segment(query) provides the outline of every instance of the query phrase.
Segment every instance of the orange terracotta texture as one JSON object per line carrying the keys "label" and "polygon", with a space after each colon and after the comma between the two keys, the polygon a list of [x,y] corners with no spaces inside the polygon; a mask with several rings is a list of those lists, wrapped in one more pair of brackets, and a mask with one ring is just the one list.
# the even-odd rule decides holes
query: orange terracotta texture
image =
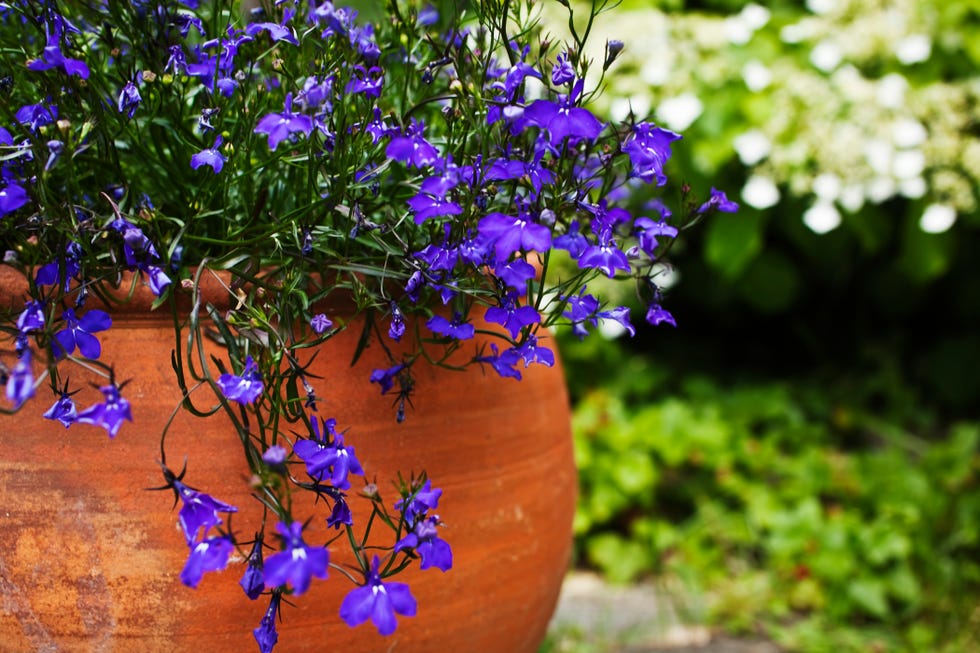
{"label": "orange terracotta texture", "polygon": [[[576,487],[567,398],[560,366],[524,369],[521,383],[475,366],[462,373],[419,364],[415,368],[416,392],[405,422],[397,425],[392,400],[366,381],[372,369],[391,365],[378,346],[370,347],[354,367],[349,366],[360,330],[354,326],[322,347],[313,367],[323,416],[336,418],[367,472],[391,505],[397,498],[392,484],[398,474],[425,471],[444,493],[437,513],[447,525],[441,536],[452,544],[455,565],[448,573],[414,568],[394,579],[409,583],[420,605],[416,618],[400,618],[396,634],[382,638],[369,622],[351,630],[337,615],[342,598],[354,586],[337,571],[283,608],[278,651],[533,653],[543,638],[569,559]],[[113,309],[113,327],[101,335],[105,360],[112,363],[131,403],[134,422],[125,424],[114,441],[100,428],[77,424],[68,429],[40,417],[54,399],[44,386],[16,417],[0,416],[0,651],[102,652],[257,651],[252,632],[269,604],[266,596],[250,602],[237,584],[245,565],[236,555],[225,572],[206,574],[196,591],[181,585],[177,577],[188,555],[171,493],[145,490],[161,484],[159,433],[181,398],[169,360],[175,343],[169,316],[137,300],[127,310]],[[186,483],[240,508],[230,524],[241,539],[249,540],[261,517],[261,508],[250,492],[239,440],[220,415],[203,420],[179,413],[166,439],[167,462],[177,472],[187,456]],[[323,543],[335,533],[325,528],[326,506],[321,504],[305,535],[308,543]],[[24,298],[8,271],[0,273],[0,302],[19,308]],[[73,386],[96,379],[72,368]],[[343,562],[343,545],[331,545],[332,561]],[[368,502],[351,496],[356,519]]]}

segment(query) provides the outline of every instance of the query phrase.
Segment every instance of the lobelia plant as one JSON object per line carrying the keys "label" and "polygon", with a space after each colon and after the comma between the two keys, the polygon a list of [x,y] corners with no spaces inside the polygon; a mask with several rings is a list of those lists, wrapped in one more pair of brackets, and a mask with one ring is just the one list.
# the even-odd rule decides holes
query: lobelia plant
{"label": "lobelia plant", "polygon": [[[193,589],[207,572],[224,570],[235,551],[245,560],[240,582],[249,600],[267,595],[270,607],[253,633],[261,651],[273,649],[280,605],[335,568],[355,584],[340,607],[341,620],[354,627],[370,618],[383,635],[396,629],[396,615],[413,616],[417,607],[408,585],[389,579],[412,563],[446,572],[454,561],[436,512],[442,492],[424,473],[394,481],[400,498],[389,506],[370,482],[358,494],[373,507],[368,523],[389,531],[358,539],[348,501],[353,476],[367,477],[355,453],[356,423],[349,436],[317,409],[330,383],[309,375],[299,354],[322,348],[351,324],[364,324],[360,342],[389,351],[390,367],[372,371],[363,390],[394,396],[393,421],[402,422],[411,407],[414,365],[442,364],[462,350],[470,362],[519,381],[522,367],[555,363],[544,341],[549,327],[566,324],[581,338],[601,320],[615,320],[633,334],[628,307],[608,307],[586,288],[598,276],[636,284],[651,324],[672,323],[653,274],[677,233],[713,212],[737,209],[719,190],[698,202],[685,187],[676,215],[659,199],[638,216],[626,208],[630,189],[640,184],[666,185],[665,167],[678,134],[632,117],[620,124],[605,123],[586,107],[602,84],[585,85],[590,62],[580,55],[588,35],[568,7],[574,42],[562,47],[548,41],[533,21],[533,2],[493,2],[444,8],[394,1],[374,24],[358,20],[356,11],[326,2],[262,2],[250,10],[228,1],[57,2],[24,0],[0,3],[0,239],[5,265],[23,275],[24,305],[1,307],[6,415],[26,411],[73,429],[90,424],[122,438],[138,415],[99,340],[112,327],[112,309],[145,284],[157,298],[153,309],[172,313],[178,343],[171,362],[185,401],[177,408],[202,416],[221,411],[238,433],[266,528],[257,534],[234,532],[230,518],[240,509],[191,486],[186,462],[179,472],[167,463],[166,424],[139,426],[159,432],[163,488],[173,492],[189,554],[179,580]],[[202,301],[199,286],[212,277],[220,278],[234,307],[227,311]],[[311,519],[324,519],[341,534],[328,543],[308,541],[303,530]],[[102,375],[101,396],[72,382],[71,370],[78,365]],[[331,563],[328,546],[349,541],[359,570]],[[466,346],[484,323],[496,326],[489,350]],[[311,492],[321,513],[300,514],[291,496]],[[609,41],[600,73],[605,74],[623,46]],[[337,297],[351,306],[343,316],[326,308]],[[406,355],[391,354],[389,342],[411,342]],[[221,343],[222,358],[205,353],[205,340]]]}

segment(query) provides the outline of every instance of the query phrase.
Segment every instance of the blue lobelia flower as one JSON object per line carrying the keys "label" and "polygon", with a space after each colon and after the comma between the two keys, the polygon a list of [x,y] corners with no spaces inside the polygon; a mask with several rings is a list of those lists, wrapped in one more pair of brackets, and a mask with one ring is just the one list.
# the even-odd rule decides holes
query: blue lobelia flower
{"label": "blue lobelia flower", "polygon": [[77,347],[82,355],[88,358],[97,359],[101,353],[101,345],[98,339],[91,334],[111,328],[112,320],[107,312],[97,309],[89,310],[83,317],[78,318],[74,310],[70,308],[66,308],[61,315],[66,324],[65,328],[57,333],[51,343],[53,351],[58,358],[72,354]]}
{"label": "blue lobelia flower", "polygon": [[415,524],[417,520],[423,519],[428,511],[437,508],[443,489],[432,489],[431,480],[427,479],[423,485],[415,490],[407,497],[396,502],[395,508],[403,513],[405,522],[411,525]]}
{"label": "blue lobelia flower", "polygon": [[618,269],[628,273],[632,270],[625,254],[611,238],[602,238],[599,243],[587,247],[578,260],[578,267],[583,268],[589,268],[601,270],[610,278],[614,278]]}
{"label": "blue lobelia flower", "polygon": [[675,238],[678,233],[677,228],[667,224],[664,220],[655,222],[649,218],[644,217],[640,217],[635,219],[633,224],[637,237],[640,249],[650,257],[655,258],[655,251],[659,245],[656,237],[661,236],[671,238]]}
{"label": "blue lobelia flower", "polygon": [[310,325],[314,332],[319,335],[323,333],[333,325],[332,321],[323,313],[320,313],[313,316],[310,320]]}
{"label": "blue lobelia flower", "polygon": [[655,179],[658,186],[662,186],[666,183],[667,178],[663,171],[663,167],[671,156],[671,143],[681,138],[680,134],[658,127],[651,123],[644,122],[635,125],[631,133],[624,142],[622,149],[629,157],[633,166],[632,174],[647,183],[652,183]]}
{"label": "blue lobelia flower", "polygon": [[25,349],[7,378],[6,387],[6,396],[14,404],[14,409],[18,409],[35,394],[34,381],[31,365],[32,358],[30,349]]}
{"label": "blue lobelia flower", "polygon": [[178,521],[185,535],[186,540],[190,546],[197,540],[200,531],[203,538],[211,528],[220,525],[223,520],[218,516],[219,512],[233,513],[238,511],[236,507],[217,500],[205,493],[199,491],[188,486],[178,479],[174,478],[171,482],[172,487],[183,502],[182,507],[178,515]]}
{"label": "blue lobelia flower", "polygon": [[475,334],[475,327],[471,324],[463,322],[462,315],[456,314],[451,321],[441,315],[435,315],[426,322],[426,326],[436,334],[460,340],[472,339]]}
{"label": "blue lobelia flower", "polygon": [[283,113],[270,113],[260,119],[254,129],[254,133],[267,134],[268,138],[268,145],[270,150],[275,150],[280,142],[294,134],[302,134],[307,137],[312,131],[314,126],[312,118],[304,114],[292,113],[292,93],[286,95]]}
{"label": "blue lobelia flower", "polygon": [[275,625],[281,599],[281,592],[273,592],[270,601],[269,607],[262,618],[258,627],[253,630],[253,635],[259,647],[261,653],[271,653],[278,640],[278,636]]}
{"label": "blue lobelia flower", "polygon": [[478,224],[478,232],[493,244],[497,260],[504,261],[514,252],[520,250],[546,252],[551,246],[551,232],[549,228],[536,222],[528,215],[510,216],[497,212],[493,212],[482,218]]}
{"label": "blue lobelia flower", "polygon": [[17,328],[20,333],[25,334],[37,331],[42,330],[45,324],[44,303],[39,301],[32,300],[25,302],[25,309],[19,316],[17,320]]}
{"label": "blue lobelia flower", "polygon": [[438,536],[437,527],[440,523],[439,517],[434,515],[418,522],[410,533],[397,542],[393,550],[396,552],[407,549],[414,549],[419,555],[421,559],[420,569],[424,570],[434,566],[444,572],[449,570],[453,565],[452,553],[450,545]]}
{"label": "blue lobelia flower", "polygon": [[263,543],[261,533],[257,533],[255,540],[246,562],[246,569],[239,583],[250,600],[256,600],[263,591],[265,586],[264,575],[264,568],[262,550]]}
{"label": "blue lobelia flower", "polygon": [[554,354],[551,349],[543,346],[539,346],[537,337],[532,335],[521,345],[514,348],[524,362],[525,368],[529,367],[531,363],[538,363],[549,367],[553,366],[555,361]]}
{"label": "blue lobelia flower", "polygon": [[729,200],[724,192],[712,187],[710,193],[709,200],[705,202],[694,212],[699,215],[712,211],[731,213],[737,212],[739,206],[736,202]]}
{"label": "blue lobelia flower", "polygon": [[357,626],[370,618],[382,635],[388,635],[394,632],[397,626],[396,613],[405,616],[415,616],[417,609],[417,604],[407,584],[398,582],[383,583],[379,573],[380,561],[376,555],[372,562],[371,569],[367,574],[366,583],[350,591],[341,603],[340,616],[351,627]]}
{"label": "blue lobelia flower", "polygon": [[247,356],[244,369],[241,376],[225,373],[220,376],[216,382],[226,398],[244,405],[255,401],[262,392],[264,387],[261,375],[257,369],[257,365],[251,356]]}
{"label": "blue lobelia flower", "polygon": [[191,552],[180,575],[181,582],[188,587],[196,588],[205,572],[214,571],[220,571],[226,568],[229,556],[234,548],[232,541],[226,536],[215,536],[191,545]]}
{"label": "blue lobelia flower", "polygon": [[95,425],[106,429],[110,437],[115,437],[121,427],[124,420],[132,421],[129,401],[122,397],[120,393],[120,387],[114,383],[100,388],[105,398],[105,402],[96,404],[78,414],[76,421],[80,423]]}
{"label": "blue lobelia flower", "polygon": [[485,356],[478,356],[474,360],[478,362],[490,364],[493,369],[497,372],[499,376],[506,378],[514,378],[521,381],[522,376],[520,372],[515,366],[522,359],[520,354],[515,348],[510,348],[500,352],[496,344],[491,342],[490,347],[493,355]]}
{"label": "blue lobelia flower", "polygon": [[373,370],[370,376],[370,382],[379,384],[382,394],[385,394],[392,389],[396,377],[405,367],[404,362],[387,369],[377,369]]}
{"label": "blue lobelia flower", "polygon": [[70,395],[66,392],[61,392],[59,397],[55,402],[42,416],[47,419],[59,421],[67,428],[77,420],[78,413],[75,404]]}
{"label": "blue lobelia flower", "polygon": [[125,85],[120,93],[117,103],[117,108],[120,113],[125,113],[128,118],[132,119],[136,111],[142,101],[142,98],[137,87],[132,81],[128,81]]}
{"label": "blue lobelia flower", "polygon": [[306,592],[313,577],[326,579],[329,556],[327,548],[308,546],[303,540],[302,535],[303,523],[295,521],[289,524],[281,522],[276,525],[285,545],[285,549],[270,556],[265,562],[265,584],[267,588],[275,588],[289,583],[292,585],[294,594],[299,595]]}
{"label": "blue lobelia flower", "polygon": [[28,61],[27,68],[34,71],[40,71],[55,68],[62,68],[67,75],[76,75],[82,79],[87,79],[91,73],[84,61],[65,57],[61,49],[62,35],[63,31],[62,26],[64,22],[59,15],[55,20],[50,21],[46,28],[47,35],[46,42],[41,58]]}
{"label": "blue lobelia flower", "polygon": [[575,138],[594,139],[602,132],[603,124],[587,109],[575,106],[575,101],[582,91],[583,83],[580,79],[570,95],[560,97],[559,102],[542,99],[536,100],[526,107],[523,115],[528,124],[536,126],[548,132],[551,146],[556,147],[565,139],[569,137]]}
{"label": "blue lobelia flower", "polygon": [[524,327],[540,322],[541,318],[539,312],[531,305],[519,305],[517,293],[511,292],[502,300],[501,305],[488,308],[484,316],[487,321],[503,325],[515,339]]}
{"label": "blue lobelia flower", "polygon": [[567,51],[558,55],[552,70],[551,80],[554,85],[558,86],[573,82],[575,78],[575,72],[574,68],[569,60]]}
{"label": "blue lobelia flower", "polygon": [[223,141],[222,136],[218,135],[215,140],[213,147],[202,150],[191,156],[190,165],[192,169],[196,170],[203,166],[210,166],[214,173],[219,173],[227,159],[219,150]]}
{"label": "blue lobelia flower", "polygon": [[349,473],[364,475],[364,471],[355,454],[354,448],[345,446],[343,436],[335,431],[336,420],[332,419],[322,420],[323,426],[322,431],[317,419],[314,415],[311,421],[313,438],[298,440],[293,446],[294,453],[305,463],[308,474],[317,481],[322,481],[328,474],[333,487],[343,490],[350,488]]}
{"label": "blue lobelia flower", "polygon": [[12,181],[8,181],[6,185],[0,189],[0,217],[13,212],[27,203],[29,199],[27,192],[23,187]]}
{"label": "blue lobelia flower", "polygon": [[439,150],[423,137],[424,123],[413,118],[404,135],[393,136],[386,150],[386,156],[414,167],[421,168],[439,161]]}
{"label": "blue lobelia flower", "polygon": [[646,321],[650,324],[656,326],[662,323],[666,323],[676,327],[676,321],[672,314],[665,309],[658,303],[652,303],[649,307],[645,317]]}

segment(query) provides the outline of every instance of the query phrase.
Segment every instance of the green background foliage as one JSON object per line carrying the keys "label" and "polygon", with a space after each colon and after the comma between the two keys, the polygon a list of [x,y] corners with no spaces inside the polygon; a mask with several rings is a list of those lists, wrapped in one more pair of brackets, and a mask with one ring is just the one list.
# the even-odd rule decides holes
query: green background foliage
{"label": "green background foliage", "polygon": [[[650,578],[680,582],[702,602],[711,621],[734,632],[765,634],[792,651],[980,651],[980,481],[980,293],[974,289],[980,245],[980,81],[980,4],[974,0],[779,2],[628,0],[596,21],[602,36],[627,42],[604,98],[610,107],[657,115],[664,103],[689,93],[702,103],[667,169],[676,185],[723,188],[744,206],[736,216],[721,215],[683,234],[671,253],[680,278],[665,294],[680,327],[641,328],[635,338],[565,343],[581,478],[581,500],[576,522],[579,562],[620,583]],[[820,234],[803,221],[817,200],[822,174],[861,196],[831,195],[841,224]],[[756,209],[740,195],[748,180],[757,175],[772,180],[780,197],[772,206]],[[751,130],[766,134],[771,150],[757,162],[745,163],[735,139]],[[955,223],[935,234],[923,228],[922,215],[934,203],[954,208]],[[910,35],[928,37],[929,57],[906,64],[898,59],[898,43]],[[726,30],[761,6],[768,17],[742,42],[732,42]],[[743,77],[748,62],[760,63],[773,75],[769,85],[752,91]],[[824,71],[811,61],[817,44],[830,40],[842,59]],[[889,171],[875,171],[874,142],[891,139]],[[875,94],[892,82],[905,86],[901,102],[879,102]],[[911,120],[923,127],[923,141],[902,146]],[[810,24],[811,36],[792,42],[785,29]],[[895,162],[905,151],[922,166],[909,172]],[[890,194],[874,190],[882,175],[893,182]],[[653,75],[649,63],[659,59],[665,70]]]}

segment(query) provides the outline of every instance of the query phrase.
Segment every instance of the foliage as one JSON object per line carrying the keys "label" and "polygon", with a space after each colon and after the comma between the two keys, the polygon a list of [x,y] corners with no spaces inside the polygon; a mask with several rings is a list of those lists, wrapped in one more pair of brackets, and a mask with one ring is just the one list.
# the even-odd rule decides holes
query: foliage
{"label": "foliage", "polygon": [[[599,369],[590,369],[585,352],[572,353],[570,382],[580,395],[575,413],[575,433],[582,494],[576,520],[581,562],[599,568],[609,579],[624,582],[652,574],[682,580],[693,594],[703,593],[710,616],[730,630],[766,633],[791,650],[980,651],[980,636],[974,612],[980,589],[980,422],[958,422],[942,428],[930,413],[908,411],[907,396],[892,396],[907,412],[880,412],[880,402],[867,402],[875,383],[902,392],[890,379],[838,379],[756,380],[722,384],[694,374],[675,380],[660,363],[595,341],[592,350],[608,356]],[[603,370],[608,370],[598,388],[592,383]]]}
{"label": "foliage", "polygon": [[[975,414],[979,353],[972,333],[980,308],[971,287],[980,240],[978,98],[977,76],[980,17],[975,2],[813,0],[806,2],[719,0],[657,3],[662,11],[628,0],[597,25],[598,31],[629,42],[602,98],[615,116],[651,111],[659,122],[692,138],[693,145],[671,161],[673,177],[696,186],[707,177],[741,191],[743,207],[738,220],[716,220],[673,251],[680,281],[669,291],[674,307],[683,307],[690,319],[680,321],[692,338],[720,355],[751,338],[768,343],[774,359],[794,358],[804,367],[833,357],[857,364],[867,342],[887,342],[910,376],[947,410]],[[548,29],[560,36],[563,22],[549,19]],[[712,330],[688,331],[710,323]]]}

